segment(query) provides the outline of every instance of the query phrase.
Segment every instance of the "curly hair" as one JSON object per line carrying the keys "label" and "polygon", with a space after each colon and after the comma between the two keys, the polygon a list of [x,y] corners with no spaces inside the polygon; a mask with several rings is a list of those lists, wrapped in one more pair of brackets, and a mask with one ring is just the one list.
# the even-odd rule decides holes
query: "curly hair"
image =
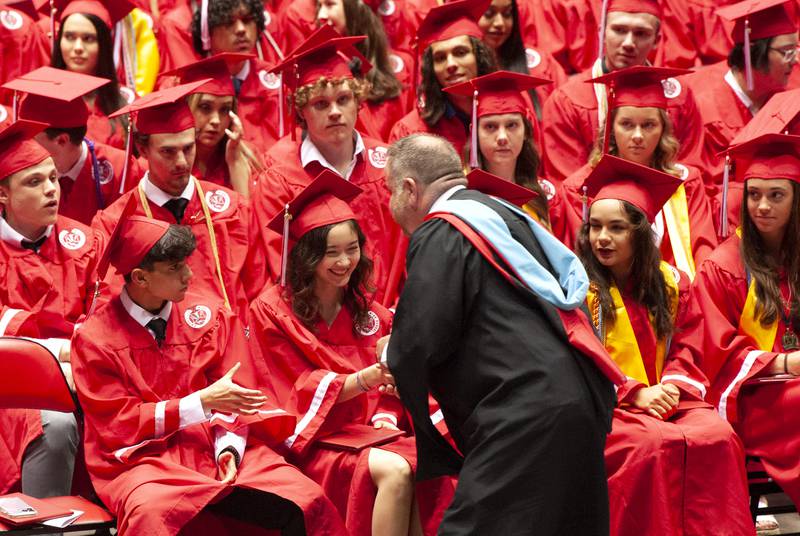
{"label": "curly hair", "polygon": [[[262,0],[215,0],[208,2],[208,21],[209,33],[213,31],[216,27],[228,25],[232,22],[233,15],[242,5],[256,24],[257,35],[261,34],[265,27],[264,6]],[[198,8],[194,11],[190,28],[194,48],[197,53],[204,54],[202,43],[199,1]]]}
{"label": "curly hair", "polygon": [[[327,238],[330,231],[336,224],[331,224],[311,230],[301,237],[290,252],[287,267],[287,281],[291,296],[292,311],[306,327],[313,330],[319,315],[319,301],[314,290],[316,268],[323,258],[327,248]],[[374,290],[371,286],[370,279],[372,275],[373,263],[364,252],[365,236],[355,220],[347,220],[352,229],[356,233],[361,251],[359,262],[351,275],[343,296],[343,304],[354,316],[353,334],[358,335],[358,327],[367,324],[370,301],[368,297]]]}
{"label": "curly hair", "polygon": [[349,77],[330,78],[323,76],[313,83],[304,85],[296,89],[293,95],[295,113],[297,114],[298,124],[304,125],[304,121],[298,112],[308,104],[313,94],[324,90],[329,86],[335,88],[347,82],[349,87],[353,92],[356,99],[359,103],[363,101],[369,90],[370,86],[368,81],[362,79]]}
{"label": "curly hair", "polygon": [[[668,286],[660,269],[661,256],[654,239],[652,227],[642,211],[626,201],[620,201],[631,226],[631,238],[634,262],[632,264],[629,285],[635,301],[645,305],[653,320],[655,334],[659,340],[670,336],[674,329],[670,305],[674,290]],[[613,276],[610,269],[600,263],[594,255],[589,238],[590,225],[587,221],[581,226],[577,240],[576,253],[584,265],[592,285],[596,291],[602,309],[604,325],[613,326],[616,316],[612,298],[609,290],[613,282]]]}
{"label": "curly hair", "polygon": [[[428,46],[423,55],[421,71],[421,81],[417,90],[417,95],[421,95],[424,99],[424,106],[420,111],[421,117],[429,127],[434,127],[444,114],[446,105],[446,94],[442,91],[442,87],[437,78],[434,69],[432,47]],[[482,41],[469,35],[469,39],[476,60],[477,70],[477,76],[482,76],[497,71],[497,60],[494,52]]]}
{"label": "curly hair", "polygon": [[748,211],[746,186],[740,214],[741,230],[740,256],[755,282],[756,301],[755,316],[764,327],[768,327],[778,319],[783,306],[783,300],[780,289],[779,272],[784,269],[788,279],[792,301],[790,308],[793,314],[793,325],[800,325],[800,257],[797,253],[800,247],[800,185],[792,181],[791,184],[793,195],[791,214],[784,235],[781,250],[784,254],[783,259],[775,259],[769,254],[763,240]]}
{"label": "curly hair", "polygon": [[[93,75],[110,80],[111,81],[95,90],[97,103],[104,115],[108,116],[128,104],[121,94],[113,55],[113,43],[111,35],[111,31],[101,19],[95,15],[86,13],[80,13],[90,21],[96,31],[98,47],[98,61]],[[56,41],[52,51],[51,66],[59,69],[68,70],[62,54],[60,45],[63,35],[65,24],[62,23],[59,28]],[[127,132],[128,121],[127,114],[113,119],[108,120],[114,133],[117,128],[121,128],[123,133]]]}
{"label": "curly hair", "polygon": [[[671,121],[665,109],[658,108],[659,114],[662,125],[662,135],[652,157],[650,167],[654,169],[680,177],[682,173],[675,165],[680,147],[680,142],[674,135]],[[592,168],[596,167],[603,155],[602,151],[604,130],[601,125],[597,139],[589,158],[589,163]],[[619,151],[612,127],[610,133],[608,153],[614,156],[619,156]],[[612,110],[608,119],[613,123],[616,119],[619,108]]]}

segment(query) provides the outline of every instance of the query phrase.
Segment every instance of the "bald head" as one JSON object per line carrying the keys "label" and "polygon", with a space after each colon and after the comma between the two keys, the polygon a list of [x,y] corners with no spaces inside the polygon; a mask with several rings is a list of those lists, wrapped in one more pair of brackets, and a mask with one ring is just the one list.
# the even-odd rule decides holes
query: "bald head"
{"label": "bald head", "polygon": [[415,133],[397,141],[388,149],[387,173],[391,181],[398,180],[405,177],[409,177],[421,184],[427,186],[441,179],[450,180],[464,178],[463,168],[461,160],[451,143],[444,138],[433,134],[421,133]]}

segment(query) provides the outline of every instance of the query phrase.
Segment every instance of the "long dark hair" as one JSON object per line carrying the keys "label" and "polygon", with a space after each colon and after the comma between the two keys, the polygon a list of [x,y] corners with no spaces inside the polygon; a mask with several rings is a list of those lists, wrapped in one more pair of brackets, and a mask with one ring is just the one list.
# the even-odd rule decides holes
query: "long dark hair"
{"label": "long dark hair", "polygon": [[[94,76],[105,78],[111,81],[95,91],[97,101],[102,112],[107,116],[128,104],[120,93],[119,84],[113,58],[113,44],[110,30],[100,18],[93,14],[83,13],[81,15],[87,18],[95,28],[98,41],[98,60]],[[63,21],[59,28],[56,41],[52,51],[51,66],[55,68],[66,70],[67,67],[62,54],[60,45],[65,25]],[[119,125],[125,133],[127,126],[127,118],[123,116],[109,120],[113,131]]]}
{"label": "long dark hair", "polygon": [[355,46],[367,59],[372,65],[372,69],[364,76],[371,86],[366,99],[376,103],[399,96],[403,87],[395,76],[389,58],[389,46],[383,23],[367,4],[359,0],[343,0],[343,5],[347,35],[366,35],[366,39]]}
{"label": "long dark hair", "polygon": [[[315,268],[323,258],[327,248],[327,236],[336,223],[311,230],[300,238],[290,253],[287,266],[287,280],[291,295],[292,310],[305,326],[313,330],[319,314],[319,301],[314,291]],[[354,321],[353,331],[357,334],[357,327],[367,324],[370,300],[367,295],[373,291],[370,285],[373,263],[364,252],[365,237],[356,221],[350,219],[348,222],[356,233],[361,251],[360,259],[350,278],[343,295],[343,305],[349,309],[353,315]]]}
{"label": "long dark hair", "polygon": [[[434,70],[432,49],[430,45],[424,52],[421,71],[422,77],[417,93],[424,97],[424,107],[420,111],[421,117],[429,127],[434,127],[445,113],[446,97],[436,77]],[[494,52],[482,41],[474,37],[469,36],[477,66],[477,76],[482,76],[497,70],[497,64]]]}
{"label": "long dark hair", "polygon": [[[654,330],[658,340],[672,335],[674,328],[670,303],[672,288],[668,287],[660,268],[661,257],[653,236],[653,231],[644,213],[636,207],[625,201],[620,201],[631,225],[631,239],[633,247],[633,260],[629,283],[629,288],[633,295],[633,299],[644,305],[653,318]],[[603,315],[602,321],[608,326],[612,326],[616,319],[615,310],[609,288],[613,283],[613,276],[610,269],[600,263],[594,255],[589,238],[589,222],[581,226],[577,241],[576,252],[584,265],[592,285],[597,294]]]}
{"label": "long dark hair", "polygon": [[[515,164],[514,181],[517,184],[535,191],[538,195],[528,203],[533,207],[540,220],[550,225],[548,199],[537,179],[540,162],[540,157],[533,143],[533,128],[527,117],[521,115],[524,128],[524,139],[522,147]],[[478,168],[488,171],[483,154],[479,149],[478,156]],[[470,143],[466,143],[464,162],[469,162]]]}
{"label": "long dark hair", "polygon": [[800,185],[790,180],[793,193],[792,209],[780,250],[783,254],[783,258],[777,259],[768,254],[763,239],[751,218],[747,206],[747,187],[746,182],[740,216],[741,234],[740,252],[742,260],[755,282],[756,302],[755,315],[765,327],[772,324],[778,319],[783,308],[783,301],[780,290],[779,273],[781,269],[785,269],[792,298],[790,306],[795,323],[800,315],[800,240]]}

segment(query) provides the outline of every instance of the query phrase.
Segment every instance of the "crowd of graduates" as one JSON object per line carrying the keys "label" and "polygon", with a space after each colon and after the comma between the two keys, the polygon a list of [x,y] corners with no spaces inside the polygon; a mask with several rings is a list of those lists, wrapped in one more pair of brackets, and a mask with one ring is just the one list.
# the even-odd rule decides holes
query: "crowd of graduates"
{"label": "crowd of graduates", "polygon": [[[590,282],[582,307],[616,366],[617,404],[605,448],[611,535],[747,535],[757,530],[749,514],[745,456],[755,457],[795,504],[800,505],[800,459],[795,448],[800,385],[800,272],[800,81],[797,3],[793,0],[296,0],[0,0],[0,335],[34,338],[54,353],[83,408],[81,419],[51,411],[0,409],[0,489],[44,497],[70,493],[76,456],[83,457],[96,495],[118,518],[119,534],[250,533],[258,527],[290,534],[434,534],[459,483],[454,476],[416,482],[418,456],[411,424],[379,349],[391,333],[393,311],[403,291],[408,240],[402,207],[419,202],[402,181],[386,180],[392,143],[419,132],[448,141],[461,159],[469,187],[513,203],[578,256]],[[429,417],[446,440],[461,450],[465,430],[453,430],[432,396]]]}

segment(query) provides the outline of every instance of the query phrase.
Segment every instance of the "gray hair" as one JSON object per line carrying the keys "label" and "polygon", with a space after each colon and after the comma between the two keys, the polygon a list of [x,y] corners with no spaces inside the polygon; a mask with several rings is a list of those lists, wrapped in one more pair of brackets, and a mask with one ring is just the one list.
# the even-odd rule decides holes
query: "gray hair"
{"label": "gray hair", "polygon": [[439,179],[464,177],[462,162],[458,154],[450,142],[440,136],[427,133],[415,133],[398,140],[390,146],[387,155],[387,172],[392,182],[408,176],[421,184],[428,185]]}

